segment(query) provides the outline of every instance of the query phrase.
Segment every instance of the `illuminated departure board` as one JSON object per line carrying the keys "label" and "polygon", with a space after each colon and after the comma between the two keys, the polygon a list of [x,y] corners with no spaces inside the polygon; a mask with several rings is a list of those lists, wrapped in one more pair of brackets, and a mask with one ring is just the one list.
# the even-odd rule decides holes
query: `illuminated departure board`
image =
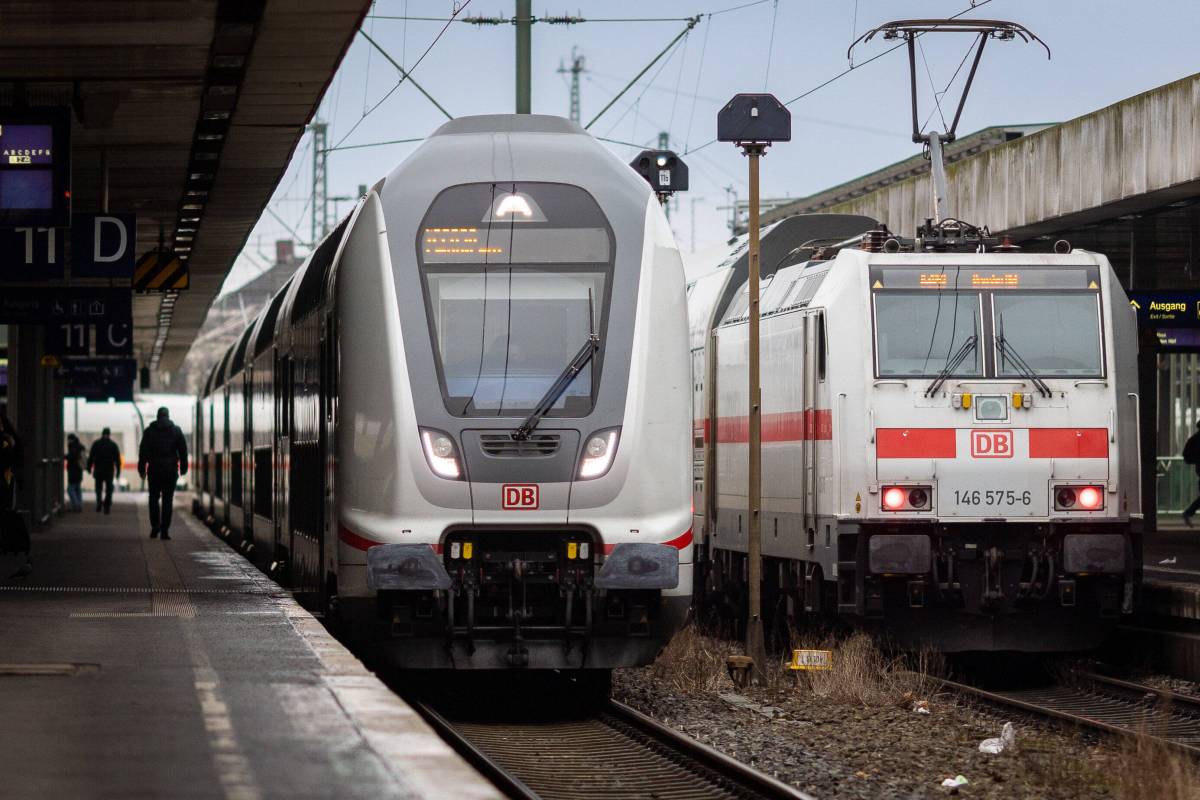
{"label": "illuminated departure board", "polygon": [[0,226],[23,226],[60,227],[69,225],[70,202],[70,113],[68,109],[50,108],[0,109]]}

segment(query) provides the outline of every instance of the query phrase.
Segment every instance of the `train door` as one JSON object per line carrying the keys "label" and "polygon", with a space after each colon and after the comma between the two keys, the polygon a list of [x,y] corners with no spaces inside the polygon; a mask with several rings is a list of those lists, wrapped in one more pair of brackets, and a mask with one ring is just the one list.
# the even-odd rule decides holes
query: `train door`
{"label": "train door", "polygon": [[253,455],[253,396],[254,386],[251,359],[247,358],[243,374],[242,391],[242,408],[243,420],[241,441],[239,445],[241,460],[242,491],[239,500],[241,504],[242,516],[241,522],[244,540],[253,544],[253,502],[254,498],[253,483],[254,462]]}
{"label": "train door", "polygon": [[333,313],[325,314],[320,346],[320,380],[319,461],[321,465],[322,483],[322,520],[319,534],[321,579],[323,590],[323,602],[336,593],[337,553],[336,539],[337,533],[335,495],[335,447],[337,380],[337,354],[335,321]]}
{"label": "train door", "polygon": [[815,355],[817,350],[817,330],[819,322],[819,313],[805,311],[803,331],[802,389],[803,405],[803,455],[802,478],[803,515],[807,546],[810,554],[814,549],[817,524],[816,460],[817,416],[816,378],[817,368]]}
{"label": "train door", "polygon": [[276,354],[275,389],[276,445],[274,464],[274,542],[277,560],[291,560],[287,548],[290,543],[288,536],[290,529],[288,515],[291,421],[292,363],[289,356]]}

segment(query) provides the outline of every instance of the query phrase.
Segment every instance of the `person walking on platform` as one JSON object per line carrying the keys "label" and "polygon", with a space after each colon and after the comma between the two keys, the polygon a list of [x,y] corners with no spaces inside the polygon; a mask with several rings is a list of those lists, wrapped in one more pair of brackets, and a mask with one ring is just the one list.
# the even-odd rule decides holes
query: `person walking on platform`
{"label": "person walking on platform", "polygon": [[67,471],[67,491],[70,511],[79,512],[83,511],[82,498],[82,482],[85,460],[85,449],[76,435],[73,433],[68,435],[67,451],[64,457]]}
{"label": "person walking on platform", "polygon": [[[1200,421],[1197,421],[1197,432],[1190,437],[1185,444],[1181,454],[1183,460],[1186,464],[1194,466],[1198,476],[1200,476]],[[1200,496],[1198,496],[1188,508],[1184,510],[1182,517],[1184,522],[1188,527],[1192,527],[1192,518],[1200,509]]]}
{"label": "person walking on platform", "polygon": [[156,419],[144,431],[139,449],[138,472],[141,477],[149,479],[149,515],[151,527],[150,538],[170,539],[169,530],[172,513],[173,494],[179,475],[186,475],[188,462],[186,440],[180,428],[169,419],[169,410],[165,407],[159,407]]}
{"label": "person walking on platform", "polygon": [[111,438],[111,430],[105,427],[99,440],[93,442],[88,458],[87,467],[96,484],[97,510],[109,515],[111,507],[114,479],[121,468],[122,462],[120,451],[117,445]]}

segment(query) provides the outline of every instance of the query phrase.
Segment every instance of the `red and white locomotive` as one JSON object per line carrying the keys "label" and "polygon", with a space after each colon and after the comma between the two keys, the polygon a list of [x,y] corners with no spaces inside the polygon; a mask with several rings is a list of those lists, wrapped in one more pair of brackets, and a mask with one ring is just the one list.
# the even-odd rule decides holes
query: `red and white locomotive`
{"label": "red and white locomotive", "polygon": [[[838,614],[880,630],[901,645],[929,644],[942,651],[986,650],[1067,651],[1095,646],[1118,615],[1130,613],[1141,570],[1136,323],[1124,292],[1104,255],[1076,250],[1060,254],[1025,253],[1003,246],[954,220],[923,230],[923,238],[902,240],[863,217],[799,216],[764,228],[761,313],[763,609],[777,622],[803,611]],[[689,285],[694,381],[694,479],[698,560],[697,590],[706,605],[744,616],[747,513],[747,261],[743,236],[718,267]]]}

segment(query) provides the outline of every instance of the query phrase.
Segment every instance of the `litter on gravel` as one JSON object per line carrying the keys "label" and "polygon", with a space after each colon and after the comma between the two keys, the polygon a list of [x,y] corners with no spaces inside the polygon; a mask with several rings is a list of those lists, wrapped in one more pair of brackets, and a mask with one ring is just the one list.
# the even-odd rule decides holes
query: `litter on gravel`
{"label": "litter on gravel", "polygon": [[1011,722],[1006,722],[1003,727],[1001,736],[997,738],[991,738],[983,740],[979,746],[979,751],[988,754],[999,754],[1012,747],[1015,743],[1015,730]]}

